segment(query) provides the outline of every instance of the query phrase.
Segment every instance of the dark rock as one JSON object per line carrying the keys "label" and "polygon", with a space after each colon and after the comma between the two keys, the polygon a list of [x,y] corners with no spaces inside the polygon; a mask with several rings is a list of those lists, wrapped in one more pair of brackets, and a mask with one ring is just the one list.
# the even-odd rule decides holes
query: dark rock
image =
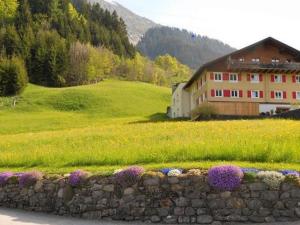
{"label": "dark rock", "polygon": [[213,222],[213,217],[209,215],[200,215],[202,216],[198,216],[197,219],[197,223],[202,224],[209,224]]}

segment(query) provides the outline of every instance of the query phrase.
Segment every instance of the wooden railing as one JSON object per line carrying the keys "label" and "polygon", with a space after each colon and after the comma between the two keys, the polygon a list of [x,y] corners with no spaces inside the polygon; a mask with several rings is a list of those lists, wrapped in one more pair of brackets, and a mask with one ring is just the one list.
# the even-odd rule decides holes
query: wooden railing
{"label": "wooden railing", "polygon": [[280,63],[271,63],[267,64],[258,62],[244,62],[237,60],[229,59],[228,62],[228,69],[247,70],[274,70],[293,71],[300,71],[300,63],[290,62]]}

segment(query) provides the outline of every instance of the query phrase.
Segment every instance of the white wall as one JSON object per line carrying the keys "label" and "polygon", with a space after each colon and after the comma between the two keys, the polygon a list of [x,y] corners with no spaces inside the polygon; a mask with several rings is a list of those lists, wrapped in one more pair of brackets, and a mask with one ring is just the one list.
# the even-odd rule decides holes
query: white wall
{"label": "white wall", "polygon": [[190,93],[183,89],[186,83],[180,83],[175,90],[172,95],[172,102],[171,111],[172,115],[171,118],[189,118],[190,116],[191,111],[190,108]]}

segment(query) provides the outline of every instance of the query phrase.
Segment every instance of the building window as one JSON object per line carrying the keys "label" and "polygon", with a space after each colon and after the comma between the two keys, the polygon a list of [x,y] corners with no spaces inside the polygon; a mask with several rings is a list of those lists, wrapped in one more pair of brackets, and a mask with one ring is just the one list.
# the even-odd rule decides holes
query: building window
{"label": "building window", "polygon": [[223,97],[223,90],[216,90],[215,92],[215,96],[218,97]]}
{"label": "building window", "polygon": [[271,60],[272,64],[277,64],[281,61],[277,58],[274,58]]}
{"label": "building window", "polygon": [[222,81],[223,79],[222,73],[214,73],[214,81]]}
{"label": "building window", "polygon": [[296,94],[296,99],[299,100],[300,100],[300,91],[297,91]]}
{"label": "building window", "polygon": [[238,98],[239,96],[239,91],[235,90],[232,90],[231,93],[231,97],[234,98]]}
{"label": "building window", "polygon": [[279,99],[279,100],[283,99],[283,92],[281,91],[275,91],[275,99]]}
{"label": "building window", "polygon": [[251,98],[259,98],[259,91],[251,91]]}
{"label": "building window", "polygon": [[274,74],[274,79],[275,83],[282,83],[282,75],[276,74],[275,76]]}
{"label": "building window", "polygon": [[254,63],[259,63],[260,61],[260,59],[258,58],[253,58],[252,61]]}
{"label": "building window", "polygon": [[300,75],[296,75],[296,83],[300,83]]}
{"label": "building window", "polygon": [[244,58],[239,58],[239,62],[244,62]]}
{"label": "building window", "polygon": [[251,74],[251,82],[254,83],[259,83],[259,74]]}
{"label": "building window", "polygon": [[231,73],[229,77],[229,81],[232,82],[237,82],[238,80],[238,75],[234,73]]}

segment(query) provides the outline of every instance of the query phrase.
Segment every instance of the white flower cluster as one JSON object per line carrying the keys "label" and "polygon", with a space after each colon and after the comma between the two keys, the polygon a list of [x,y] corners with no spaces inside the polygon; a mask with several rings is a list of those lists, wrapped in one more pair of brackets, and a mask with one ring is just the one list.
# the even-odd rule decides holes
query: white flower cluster
{"label": "white flower cluster", "polygon": [[167,175],[170,176],[178,176],[182,174],[182,172],[181,171],[177,169],[172,169],[174,170],[170,170]]}
{"label": "white flower cluster", "polygon": [[284,181],[285,177],[283,174],[275,171],[262,171],[257,174],[257,177],[263,181],[265,183],[272,189],[279,189],[281,183]]}

